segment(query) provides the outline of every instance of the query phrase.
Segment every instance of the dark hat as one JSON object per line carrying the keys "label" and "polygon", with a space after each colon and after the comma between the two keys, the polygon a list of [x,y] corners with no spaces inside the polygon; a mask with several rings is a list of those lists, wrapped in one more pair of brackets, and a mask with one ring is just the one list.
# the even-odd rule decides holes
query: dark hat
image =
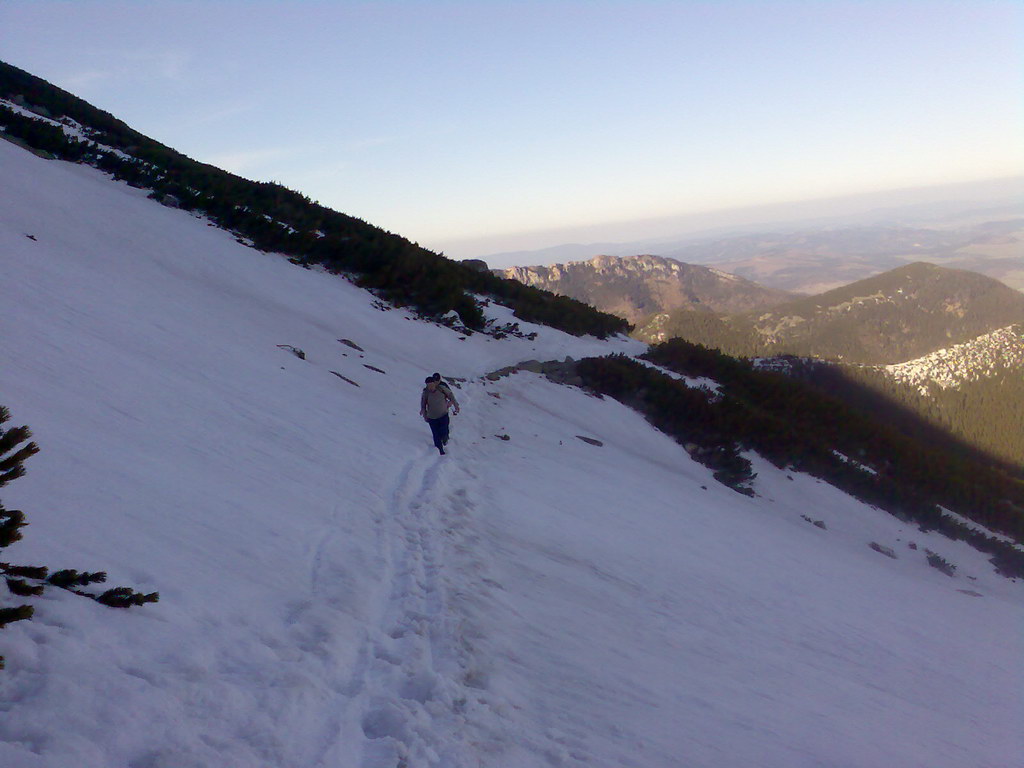
{"label": "dark hat", "polygon": [[441,380],[441,375],[435,371],[430,378],[435,381],[440,382]]}
{"label": "dark hat", "polygon": [[429,384],[430,383],[431,383],[438,380],[433,377],[434,376],[427,376],[425,379],[425,383]]}

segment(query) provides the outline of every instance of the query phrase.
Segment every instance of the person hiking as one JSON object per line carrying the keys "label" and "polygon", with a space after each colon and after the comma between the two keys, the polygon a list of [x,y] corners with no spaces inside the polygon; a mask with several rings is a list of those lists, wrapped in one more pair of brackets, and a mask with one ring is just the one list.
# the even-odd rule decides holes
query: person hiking
{"label": "person hiking", "polygon": [[425,385],[421,395],[420,415],[426,420],[431,429],[434,444],[441,455],[445,455],[444,447],[449,439],[449,419],[448,410],[453,406],[454,414],[458,414],[460,409],[457,400],[449,387],[441,381],[440,373],[435,373],[425,379]]}

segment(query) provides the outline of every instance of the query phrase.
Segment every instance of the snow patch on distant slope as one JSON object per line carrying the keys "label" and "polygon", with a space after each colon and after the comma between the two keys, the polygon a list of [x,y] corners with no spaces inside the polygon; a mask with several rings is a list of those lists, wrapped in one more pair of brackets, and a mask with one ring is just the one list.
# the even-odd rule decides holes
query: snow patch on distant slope
{"label": "snow patch on distant slope", "polygon": [[927,395],[931,383],[945,389],[989,377],[1009,368],[1024,368],[1024,326],[1012,325],[985,334],[971,341],[949,347],[910,361],[880,367],[897,381],[917,387],[922,395]]}

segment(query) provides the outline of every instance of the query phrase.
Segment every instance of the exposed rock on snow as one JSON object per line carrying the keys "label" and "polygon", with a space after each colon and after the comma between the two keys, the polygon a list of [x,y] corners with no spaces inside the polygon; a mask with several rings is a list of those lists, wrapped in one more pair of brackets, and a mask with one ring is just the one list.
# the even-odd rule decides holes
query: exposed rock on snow
{"label": "exposed rock on snow", "polygon": [[364,352],[365,350],[354,342],[348,339],[341,338],[343,339],[338,339],[339,342],[348,346],[360,352]]}
{"label": "exposed rock on snow", "polygon": [[879,544],[876,542],[871,542],[869,546],[871,549],[892,559],[898,559],[896,553],[892,548]]}

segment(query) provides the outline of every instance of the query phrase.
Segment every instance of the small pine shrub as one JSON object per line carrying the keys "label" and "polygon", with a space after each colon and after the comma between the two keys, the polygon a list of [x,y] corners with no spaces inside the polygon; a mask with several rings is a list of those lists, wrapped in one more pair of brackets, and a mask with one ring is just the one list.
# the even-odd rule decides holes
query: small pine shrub
{"label": "small pine shrub", "polygon": [[154,603],[159,601],[159,593],[157,592],[146,594],[134,592],[131,588],[125,587],[118,587],[106,591],[95,599],[102,604],[112,607],[125,608],[129,607],[133,605],[138,606],[148,603]]}
{"label": "small pine shrub", "polygon": [[6,510],[0,503],[0,548],[6,547],[22,538],[22,535],[19,529],[26,525],[24,514],[19,510]]}
{"label": "small pine shrub", "polygon": [[[8,590],[19,597],[40,596],[47,587],[63,588],[110,607],[125,608],[159,601],[158,592],[146,594],[138,593],[127,587],[116,587],[97,595],[77,588],[107,581],[107,572],[88,572],[71,569],[63,569],[50,573],[47,567],[20,566],[0,561],[0,573],[4,574]],[[0,487],[24,474],[23,461],[39,451],[35,443],[24,444],[32,435],[26,427],[0,429]],[[22,538],[21,530],[26,524],[24,513],[17,510],[7,510],[0,504],[0,549]],[[0,629],[14,621],[30,619],[35,611],[30,604],[0,609]],[[10,418],[9,411],[0,405],[0,426]],[[0,655],[0,670],[4,669],[4,659]]]}
{"label": "small pine shrub", "polygon": [[6,583],[10,591],[17,596],[34,596],[42,594],[44,590],[44,585],[31,585],[23,579],[6,578]]}
{"label": "small pine shrub", "polygon": [[8,576],[41,580],[46,579],[48,572],[48,568],[44,567],[16,566],[6,563],[0,562],[0,570]]}
{"label": "small pine shrub", "polygon": [[[26,426],[5,429],[1,426],[8,421],[10,417],[9,409],[0,405],[0,487],[22,476],[24,472],[23,462],[28,458],[38,452],[38,446],[33,442],[25,442],[30,440],[32,434]],[[27,443],[21,447],[17,448],[20,443]]]}
{"label": "small pine shrub", "polygon": [[950,577],[954,576],[957,567],[934,552],[928,551],[927,556],[927,562],[933,567]]}
{"label": "small pine shrub", "polygon": [[51,585],[67,589],[76,586],[86,586],[92,583],[102,583],[106,581],[107,575],[105,572],[97,572],[93,573],[83,572],[79,572],[73,569],[65,569],[52,573],[47,580]]}
{"label": "small pine shrub", "polygon": [[0,628],[15,621],[30,619],[34,613],[34,608],[29,605],[23,605],[12,608],[0,608]]}

